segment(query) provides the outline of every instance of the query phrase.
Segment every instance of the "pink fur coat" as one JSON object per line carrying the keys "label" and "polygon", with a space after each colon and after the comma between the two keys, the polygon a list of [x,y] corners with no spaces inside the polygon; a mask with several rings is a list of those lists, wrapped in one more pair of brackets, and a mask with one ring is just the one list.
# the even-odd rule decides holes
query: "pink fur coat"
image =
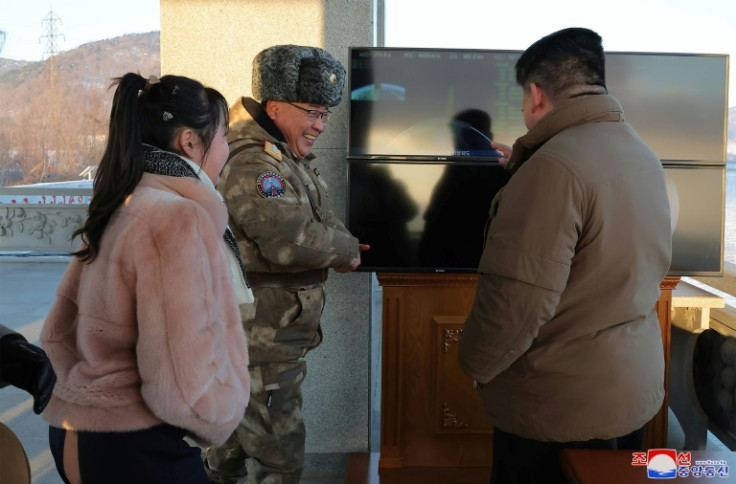
{"label": "pink fur coat", "polygon": [[146,173],[132,195],[115,213],[105,231],[97,258],[89,264],[72,259],[58,288],[56,300],[47,317],[40,340],[52,363],[58,378],[53,397],[42,416],[53,426],[82,431],[127,431],[147,428],[164,422],[187,430],[202,445],[223,443],[242,418],[248,401],[250,384],[246,341],[230,277],[228,248],[223,239],[228,211],[215,192],[196,179],[167,177]]}

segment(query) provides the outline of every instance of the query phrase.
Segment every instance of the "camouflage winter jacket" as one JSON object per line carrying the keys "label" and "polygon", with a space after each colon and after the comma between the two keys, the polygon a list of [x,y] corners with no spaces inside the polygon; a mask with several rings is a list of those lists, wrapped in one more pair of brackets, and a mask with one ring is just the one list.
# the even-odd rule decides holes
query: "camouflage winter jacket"
{"label": "camouflage winter jacket", "polygon": [[219,189],[223,195],[229,210],[230,226],[238,240],[240,250],[249,273],[294,273],[347,265],[358,256],[358,242],[328,207],[326,188],[322,179],[309,167],[313,156],[300,160],[289,148],[283,136],[257,102],[250,98],[241,98],[230,110],[230,127],[228,138],[230,143],[231,157],[222,174]]}

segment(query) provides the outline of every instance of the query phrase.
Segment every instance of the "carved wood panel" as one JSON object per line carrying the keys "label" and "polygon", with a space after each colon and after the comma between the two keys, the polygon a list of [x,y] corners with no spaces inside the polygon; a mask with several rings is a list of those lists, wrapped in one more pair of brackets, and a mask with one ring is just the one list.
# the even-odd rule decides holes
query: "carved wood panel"
{"label": "carved wood panel", "polygon": [[472,386],[471,380],[462,372],[458,360],[458,343],[461,335],[465,317],[441,316],[434,316],[433,321],[435,338],[434,353],[435,392],[434,390],[436,433],[441,434],[474,433],[492,434],[492,426],[487,419],[484,412],[482,400]]}
{"label": "carved wood panel", "polygon": [[485,420],[481,400],[472,388],[471,380],[461,372],[457,358],[457,338],[474,299],[477,276],[457,274],[447,275],[426,275],[415,274],[402,277],[393,274],[385,278],[379,275],[379,281],[383,286],[383,340],[382,423],[380,469],[428,467],[490,467],[492,452],[491,426]]}
{"label": "carved wood panel", "polygon": [[[486,421],[481,401],[473,389],[470,380],[461,372],[457,358],[457,345],[464,321],[472,306],[478,275],[464,274],[377,274],[383,289],[383,311],[381,441],[379,468],[382,483],[447,482],[426,479],[430,476],[439,476],[446,471],[458,476],[464,472],[480,477],[478,482],[486,480],[492,461],[492,426]],[[671,293],[679,279],[668,278],[661,284],[662,295],[656,307],[660,320],[666,360],[665,382],[667,386],[669,371],[669,320],[671,308]],[[667,401],[647,429],[647,448],[666,447],[667,431]]]}

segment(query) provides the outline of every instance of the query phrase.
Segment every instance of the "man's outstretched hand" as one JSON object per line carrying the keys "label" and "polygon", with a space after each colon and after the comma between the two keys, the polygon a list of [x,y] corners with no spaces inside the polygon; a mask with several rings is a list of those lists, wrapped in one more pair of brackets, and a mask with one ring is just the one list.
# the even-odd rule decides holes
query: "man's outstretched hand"
{"label": "man's outstretched hand", "polygon": [[358,256],[349,264],[344,266],[335,268],[335,272],[342,273],[346,273],[354,271],[361,264],[361,260],[360,253],[366,251],[370,249],[370,245],[366,244],[358,244],[359,251]]}

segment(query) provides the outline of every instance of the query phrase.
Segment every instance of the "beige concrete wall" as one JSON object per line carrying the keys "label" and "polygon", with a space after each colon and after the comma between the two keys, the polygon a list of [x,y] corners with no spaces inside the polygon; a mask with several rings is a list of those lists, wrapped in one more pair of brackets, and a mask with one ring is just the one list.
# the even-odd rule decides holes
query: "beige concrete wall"
{"label": "beige concrete wall", "polygon": [[[161,72],[191,76],[221,91],[232,105],[241,95],[250,96],[252,58],[262,49],[272,45],[290,43],[323,47],[347,66],[348,47],[373,45],[373,0],[161,0]],[[307,429],[307,474],[318,475],[320,471],[343,470],[346,452],[368,450],[370,421],[370,279],[367,273],[342,275],[331,272],[327,287],[327,303],[322,321],[324,343],[308,356],[308,375],[304,385],[304,412]],[[345,214],[345,164],[347,148],[347,96],[345,92],[342,104],[336,107],[327,130],[320,138],[314,152],[317,157],[315,165],[327,182],[333,210],[343,219]]]}
{"label": "beige concrete wall", "polygon": [[252,58],[261,50],[271,45],[288,43],[319,46],[328,50],[338,59],[345,63],[348,45],[372,45],[371,30],[372,1],[368,0],[348,1],[326,0],[161,0],[161,53],[162,73],[189,75],[221,91],[231,104],[239,95],[250,95]]}

